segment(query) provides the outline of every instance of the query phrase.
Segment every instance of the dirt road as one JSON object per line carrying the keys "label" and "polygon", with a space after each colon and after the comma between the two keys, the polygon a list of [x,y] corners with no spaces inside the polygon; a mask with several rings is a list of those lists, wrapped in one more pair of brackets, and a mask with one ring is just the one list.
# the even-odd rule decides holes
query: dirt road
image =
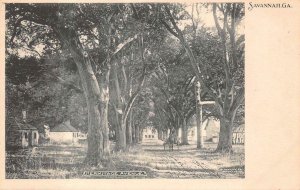
{"label": "dirt road", "polygon": [[242,148],[237,149],[236,153],[229,155],[224,155],[212,152],[214,144],[209,146],[208,145],[208,149],[200,150],[196,149],[195,145],[180,146],[179,149],[175,148],[174,147],[174,151],[164,150],[161,144],[150,143],[152,144],[142,144],[142,151],[140,150],[135,154],[128,154],[126,159],[124,158],[128,164],[133,165],[147,167],[152,170],[156,177],[161,178],[215,178],[213,179],[222,178],[244,178],[244,156]]}
{"label": "dirt road", "polygon": [[[121,171],[141,171],[146,173],[147,175],[138,176],[137,178],[189,178],[204,179],[211,178],[215,179],[222,178],[244,178],[245,173],[244,168],[244,150],[243,146],[234,146],[235,153],[228,155],[212,152],[215,148],[216,144],[207,144],[205,149],[200,150],[196,149],[196,145],[188,145],[175,147],[173,151],[165,150],[161,142],[153,142],[151,143],[144,143],[134,146],[128,152],[116,152],[111,154],[111,158],[107,166],[87,168],[82,163],[85,157],[86,147],[53,146],[37,147],[35,151],[31,150],[31,154],[27,153],[16,153],[7,155],[7,170],[8,178],[116,178],[113,176],[104,176],[98,175],[88,176],[82,175],[86,172],[113,171],[117,172]],[[133,178],[126,176],[118,176],[118,178]]]}

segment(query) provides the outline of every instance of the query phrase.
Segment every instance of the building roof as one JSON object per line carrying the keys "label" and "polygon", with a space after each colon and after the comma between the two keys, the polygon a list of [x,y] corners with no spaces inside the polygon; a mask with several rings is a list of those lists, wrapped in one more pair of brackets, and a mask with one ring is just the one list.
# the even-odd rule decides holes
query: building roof
{"label": "building roof", "polygon": [[51,129],[50,128],[50,132],[80,132],[70,124],[70,121],[65,121],[67,122],[62,123],[55,127]]}
{"label": "building roof", "polygon": [[22,121],[23,122],[15,120],[15,122],[10,126],[8,130],[10,131],[21,130],[37,130],[37,128],[27,123]]}

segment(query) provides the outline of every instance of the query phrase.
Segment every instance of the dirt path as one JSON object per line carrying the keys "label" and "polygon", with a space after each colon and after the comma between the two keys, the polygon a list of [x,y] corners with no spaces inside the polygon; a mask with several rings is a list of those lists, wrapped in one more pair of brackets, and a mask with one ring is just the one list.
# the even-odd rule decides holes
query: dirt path
{"label": "dirt path", "polygon": [[[162,175],[167,172],[168,172],[171,178],[220,178],[220,176],[217,172],[210,168],[202,162],[200,163],[191,155],[187,154],[183,156],[178,156],[176,152],[161,152],[163,159],[164,157],[164,162],[170,166],[168,166],[169,170],[165,170],[159,169],[159,171]],[[165,176],[160,176],[163,177]]]}
{"label": "dirt path", "polygon": [[206,151],[200,151],[196,149],[193,145],[183,146],[178,149],[174,149],[174,151],[164,150],[162,146],[158,144],[154,144],[148,145],[147,144],[142,146],[143,151],[141,153],[146,161],[148,158],[148,165],[154,170],[158,177],[163,178],[215,178],[213,179],[222,178],[236,178],[240,175],[230,173],[228,174],[223,172],[220,168],[228,166],[235,166],[236,163],[230,163],[230,159],[226,157],[219,156],[211,153],[207,155]]}
{"label": "dirt path", "polygon": [[[10,168],[9,172],[10,178],[82,178],[83,171],[140,171],[148,173],[138,178],[169,178],[178,179],[189,178],[201,179],[236,178],[244,178],[245,173],[244,168],[244,150],[240,147],[235,147],[236,153],[229,156],[224,155],[213,152],[214,146],[203,150],[196,149],[195,145],[180,146],[179,149],[175,148],[174,151],[164,150],[162,144],[157,143],[155,144],[141,144],[133,147],[127,152],[118,153],[112,154],[112,162],[103,168],[86,168],[80,164],[83,160],[85,156],[85,147],[58,147],[54,146],[40,147],[30,156],[26,153],[15,153],[7,154],[6,157],[10,162],[5,163]],[[20,161],[22,164],[20,170],[25,171],[21,174],[17,169]],[[87,178],[105,178],[102,176],[83,176]]]}

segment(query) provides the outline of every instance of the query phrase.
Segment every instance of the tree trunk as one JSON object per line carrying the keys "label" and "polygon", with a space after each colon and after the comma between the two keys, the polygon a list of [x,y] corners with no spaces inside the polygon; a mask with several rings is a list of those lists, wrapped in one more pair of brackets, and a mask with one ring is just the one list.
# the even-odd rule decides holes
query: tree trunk
{"label": "tree trunk", "polygon": [[197,148],[200,149],[204,147],[203,137],[202,132],[202,124],[203,122],[202,117],[202,113],[201,96],[200,98],[201,90],[201,86],[199,81],[197,81],[195,85],[196,103],[196,112],[197,130]]}
{"label": "tree trunk", "polygon": [[89,124],[88,131],[88,148],[87,152],[86,161],[89,164],[93,165],[97,165],[100,163],[104,156],[104,139],[103,134],[99,125],[102,123],[100,116],[99,110],[97,105],[96,103],[92,101],[88,101],[87,108],[88,106],[88,126]]}
{"label": "tree trunk", "polygon": [[127,146],[130,146],[132,143],[132,111],[130,111],[129,116],[129,121],[127,122],[126,129],[126,142]]}
{"label": "tree trunk", "polygon": [[178,138],[179,136],[179,131],[180,127],[177,127],[175,130],[175,137]]}
{"label": "tree trunk", "polygon": [[108,113],[109,95],[109,83],[110,67],[108,67],[108,68],[100,77],[99,85],[101,94],[100,104],[99,105],[100,117],[102,118],[101,121],[100,125],[101,125],[103,129],[102,134],[103,132],[103,141],[104,155],[109,155],[110,151],[109,138],[109,134],[108,117]]}
{"label": "tree trunk", "polygon": [[115,85],[115,94],[114,99],[115,103],[114,106],[116,116],[117,126],[116,145],[116,150],[119,151],[125,151],[126,149],[126,119],[124,119],[124,105],[121,100],[121,94],[118,76],[117,70],[117,66],[115,62],[112,66],[113,68],[113,78]]}
{"label": "tree trunk", "polygon": [[168,137],[168,129],[167,129],[163,131],[163,140],[166,140]]}
{"label": "tree trunk", "polygon": [[[105,123],[105,118],[101,117],[101,115],[98,106],[99,100],[95,97],[99,97],[100,91],[95,75],[94,75],[89,61],[85,61],[83,64],[79,59],[76,59],[75,62],[76,63],[81,77],[82,85],[84,89],[87,104],[88,112],[88,147],[86,159],[86,163],[93,165],[98,165],[104,157],[104,140],[105,138],[103,132],[105,126],[101,125],[101,124]],[[104,107],[102,114],[106,115],[105,114],[105,109]],[[107,147],[105,151],[108,151]]]}
{"label": "tree trunk", "polygon": [[116,138],[117,136],[116,141],[116,150],[119,151],[125,151],[126,149],[126,125],[122,124],[120,125],[118,125],[117,135]]}
{"label": "tree trunk", "polygon": [[136,126],[139,128],[137,128],[137,132],[139,139],[138,137],[139,141],[140,143],[143,139],[143,135],[142,137],[143,133],[143,129],[142,131],[140,126]]}
{"label": "tree trunk", "polygon": [[132,130],[132,140],[133,144],[134,144],[138,143],[136,141],[136,126],[132,123],[134,122],[131,122]]}
{"label": "tree trunk", "polygon": [[161,128],[158,128],[158,138],[159,140],[163,140],[163,132]]}
{"label": "tree trunk", "polygon": [[182,129],[182,140],[181,144],[184,145],[188,145],[189,144],[188,141],[188,128],[186,123],[186,119],[183,120]]}
{"label": "tree trunk", "polygon": [[[94,165],[99,165],[104,158],[106,154],[109,154],[109,149],[106,142],[104,143],[105,139],[108,139],[108,135],[105,124],[107,120],[105,117],[107,109],[104,105],[107,103],[107,99],[102,99],[101,95],[105,94],[105,91],[100,91],[99,85],[94,72],[89,58],[84,56],[82,52],[82,48],[83,49],[75,31],[70,29],[67,29],[63,27],[57,27],[56,29],[63,43],[68,44],[69,49],[77,67],[86,100],[88,112],[88,148],[86,158],[85,160],[87,164]],[[99,104],[101,109],[99,110]]]}
{"label": "tree trunk", "polygon": [[[220,127],[219,140],[218,145],[216,151],[219,152],[233,153],[232,146],[232,136],[233,122],[234,122],[237,111],[240,105],[240,104],[236,103],[236,106],[235,105],[234,109],[226,110],[220,110],[221,113],[227,113],[225,116],[223,115],[220,120]],[[242,100],[244,99],[239,99]]]}
{"label": "tree trunk", "polygon": [[135,142],[138,143],[140,142],[139,130],[139,126],[137,125],[135,125]]}
{"label": "tree trunk", "polygon": [[232,122],[229,120],[225,118],[222,118],[220,121],[220,127],[219,140],[218,145],[216,151],[221,152],[231,153],[232,151]]}

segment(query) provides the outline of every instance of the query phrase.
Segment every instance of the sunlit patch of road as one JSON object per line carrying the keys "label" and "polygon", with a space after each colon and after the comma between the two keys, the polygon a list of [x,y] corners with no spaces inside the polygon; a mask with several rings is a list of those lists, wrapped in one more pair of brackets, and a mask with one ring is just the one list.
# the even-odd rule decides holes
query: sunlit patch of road
{"label": "sunlit patch of road", "polygon": [[237,150],[241,152],[231,155],[224,155],[213,152],[214,144],[207,145],[207,149],[200,150],[196,149],[196,145],[189,145],[179,146],[179,149],[176,148],[172,151],[168,149],[164,150],[163,146],[161,141],[149,141],[151,142],[141,143],[141,151],[139,151],[137,155],[131,157],[131,162],[135,164],[142,165],[149,167],[155,172],[157,177],[162,178],[240,178],[244,176],[244,170],[237,170],[233,169],[228,172],[221,170],[224,168],[244,168],[243,158],[244,156],[243,149],[240,148]]}

